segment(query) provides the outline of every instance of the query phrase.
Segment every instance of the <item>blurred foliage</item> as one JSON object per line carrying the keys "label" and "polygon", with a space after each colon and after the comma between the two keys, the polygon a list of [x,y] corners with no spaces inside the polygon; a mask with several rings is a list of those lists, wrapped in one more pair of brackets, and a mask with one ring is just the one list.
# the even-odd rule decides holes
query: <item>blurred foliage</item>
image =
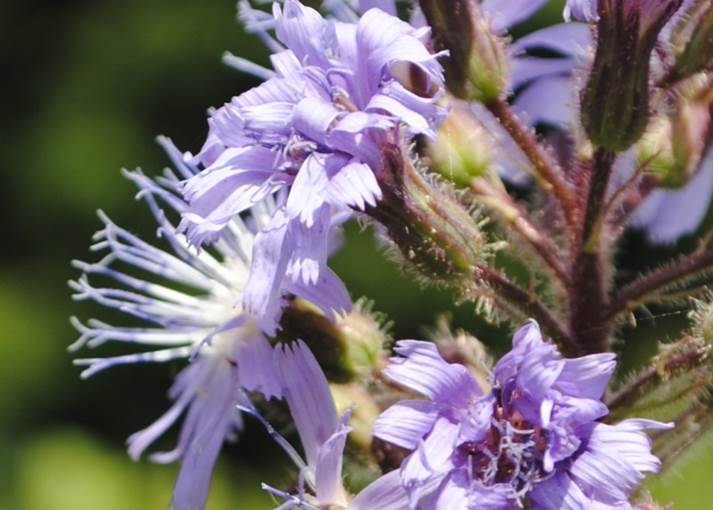
{"label": "blurred foliage", "polygon": [[[66,318],[71,315],[108,317],[92,305],[71,303],[64,281],[75,276],[68,263],[73,258],[86,258],[90,235],[99,226],[93,211],[100,206],[130,230],[152,237],[154,229],[143,204],[133,202],[131,185],[120,177],[118,169],[140,165],[150,174],[159,171],[167,162],[153,139],[160,132],[171,136],[179,147],[196,151],[206,134],[205,111],[209,105],[218,105],[256,82],[220,64],[223,49],[264,62],[267,54],[256,39],[246,37],[235,20],[235,0],[69,1],[0,2],[0,65],[2,80],[0,219],[3,233],[0,270],[0,510],[167,509],[176,467],[131,462],[123,451],[125,438],[158,417],[168,404],[164,394],[179,366],[122,367],[82,383],[64,348],[75,338]],[[432,289],[424,290],[401,276],[393,263],[385,261],[371,235],[354,225],[349,228],[345,249],[335,257],[334,265],[356,297],[367,295],[396,322],[396,337],[419,337],[443,311],[452,313],[454,326],[467,328],[499,354],[507,348],[508,328],[487,325],[473,317],[472,306],[451,307],[451,296]],[[270,508],[270,500],[258,489],[261,479],[279,485],[290,478],[290,469],[259,427],[249,424],[244,440],[224,452],[208,505],[211,510],[238,508],[246,510]],[[661,480],[650,484],[656,498],[676,502],[678,510],[698,509],[713,499],[711,449],[695,449]],[[662,310],[644,318],[623,355],[629,367],[655,352],[651,334],[664,332],[672,338],[685,323],[683,314]],[[633,272],[667,251],[652,251],[634,237],[623,251],[622,263]],[[553,22],[562,8],[556,2],[536,17],[536,23]],[[158,447],[170,447],[174,438],[166,438]]]}

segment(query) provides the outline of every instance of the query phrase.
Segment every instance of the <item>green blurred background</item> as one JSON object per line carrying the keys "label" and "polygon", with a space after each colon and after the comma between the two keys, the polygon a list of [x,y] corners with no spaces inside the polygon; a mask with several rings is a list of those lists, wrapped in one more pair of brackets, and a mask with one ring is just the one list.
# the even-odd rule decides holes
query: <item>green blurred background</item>
{"label": "green blurred background", "polygon": [[[165,393],[180,365],[121,367],[81,382],[65,347],[76,337],[67,320],[70,315],[107,317],[105,312],[87,304],[72,304],[65,281],[77,275],[68,265],[72,258],[86,258],[90,236],[99,225],[94,212],[99,207],[128,229],[151,237],[154,227],[143,204],[133,201],[133,187],[119,175],[119,169],[141,167],[148,173],[159,172],[167,162],[153,138],[160,133],[171,136],[180,148],[196,151],[206,134],[205,111],[257,83],[220,64],[222,50],[265,62],[266,53],[255,39],[246,37],[235,19],[234,0],[14,1],[0,2],[0,67],[3,75],[0,132],[1,159],[0,204],[3,230],[0,262],[0,510],[64,510],[167,509],[176,467],[130,462],[123,449],[126,436],[152,422],[168,405]],[[367,295],[396,322],[396,337],[419,337],[440,313],[451,311],[455,326],[467,327],[499,353],[507,348],[507,329],[491,327],[474,318],[470,307],[452,308],[450,296],[431,290],[423,291],[403,277],[382,255],[367,233],[350,226],[347,246],[333,262],[355,297]],[[290,478],[290,470],[259,428],[250,424],[241,443],[225,448],[207,507],[214,510],[233,508],[248,510],[270,508],[272,503],[258,490],[261,479],[277,484]],[[680,510],[713,508],[711,448],[698,448],[664,478],[650,485],[661,502],[675,501]],[[655,338],[673,334],[686,323],[681,313],[645,319],[622,356],[631,367],[655,350]],[[638,237],[630,238],[622,263],[633,271],[667,253],[647,248]],[[547,24],[558,18],[562,6],[557,1],[534,21]],[[170,436],[158,445],[170,449],[175,438]]]}

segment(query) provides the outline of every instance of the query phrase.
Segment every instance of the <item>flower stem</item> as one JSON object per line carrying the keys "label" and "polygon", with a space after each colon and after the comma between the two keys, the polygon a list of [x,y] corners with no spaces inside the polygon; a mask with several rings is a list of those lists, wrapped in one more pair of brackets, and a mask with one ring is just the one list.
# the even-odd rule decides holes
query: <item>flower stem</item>
{"label": "flower stem", "polygon": [[615,155],[601,149],[596,151],[591,163],[590,169],[582,185],[586,190],[586,201],[578,205],[579,230],[572,246],[572,257],[569,293],[570,330],[573,338],[587,353],[601,352],[609,349],[608,342],[613,325],[606,321],[605,311],[608,305],[608,287],[604,264],[605,258],[601,241],[601,229],[596,229],[600,216],[605,211],[606,195]]}
{"label": "flower stem", "polygon": [[579,346],[573,342],[560,320],[554,316],[548,308],[531,293],[523,289],[514,283],[503,274],[493,268],[482,265],[478,267],[478,277],[488,285],[493,292],[495,299],[504,301],[507,306],[517,309],[523,314],[536,320],[553,340],[559,344],[568,355],[576,355],[582,352]]}
{"label": "flower stem", "polygon": [[558,164],[543,146],[539,144],[532,130],[524,125],[520,119],[505,101],[498,99],[487,104],[488,109],[500,122],[503,127],[529,159],[537,173],[540,184],[544,184],[552,190],[560,205],[567,224],[571,227],[577,223],[574,214],[574,197],[572,189],[566,180]]}
{"label": "flower stem", "polygon": [[563,286],[568,286],[569,277],[562,262],[558,257],[559,247],[547,237],[543,236],[526,210],[514,201],[506,191],[500,189],[481,178],[471,180],[470,188],[478,196],[478,200],[495,213],[501,221],[511,228],[532,247],[534,251],[561,282]]}
{"label": "flower stem", "polygon": [[659,269],[650,272],[641,276],[619,290],[616,297],[608,308],[607,319],[613,319],[619,314],[633,310],[641,304],[654,298],[669,286],[703,271],[713,268],[713,251],[698,250]]}

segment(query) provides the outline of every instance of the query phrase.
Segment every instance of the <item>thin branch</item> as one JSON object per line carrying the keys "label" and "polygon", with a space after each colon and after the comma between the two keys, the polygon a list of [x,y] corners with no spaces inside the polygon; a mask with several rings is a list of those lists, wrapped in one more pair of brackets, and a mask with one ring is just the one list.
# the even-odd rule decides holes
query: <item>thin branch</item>
{"label": "thin branch", "polygon": [[576,225],[576,219],[574,213],[574,195],[572,189],[566,180],[560,167],[548,151],[539,144],[531,128],[527,128],[504,100],[496,100],[487,105],[490,112],[498,119],[505,130],[509,133],[513,140],[525,154],[533,165],[539,177],[551,187],[553,193],[560,203],[565,219],[570,227]]}
{"label": "thin branch", "polygon": [[712,348],[705,341],[689,336],[670,346],[671,353],[664,352],[653,360],[651,364],[646,367],[625,383],[615,392],[606,398],[605,402],[612,411],[619,407],[636,399],[641,389],[662,379],[668,379],[675,373],[688,368],[697,366],[709,359]]}
{"label": "thin branch", "polygon": [[477,268],[479,277],[496,293],[499,298],[503,299],[511,306],[521,311],[524,315],[534,318],[553,339],[567,350],[568,354],[582,353],[580,347],[572,341],[564,326],[541,301],[537,299],[535,295],[523,289],[514,283],[506,276],[493,268],[481,265]]}
{"label": "thin branch", "polygon": [[480,200],[484,205],[497,213],[504,223],[511,227],[533,248],[535,252],[553,272],[563,285],[567,286],[570,278],[557,254],[560,249],[548,238],[542,235],[527,211],[513,200],[506,192],[498,189],[483,179],[474,179],[471,183],[471,190],[479,196]]}
{"label": "thin branch", "polygon": [[616,297],[608,308],[607,318],[611,319],[620,314],[634,309],[643,303],[653,298],[664,289],[682,279],[693,276],[698,273],[707,269],[713,268],[713,251],[697,250],[691,254],[683,257],[659,269],[650,272],[641,276],[619,290]]}

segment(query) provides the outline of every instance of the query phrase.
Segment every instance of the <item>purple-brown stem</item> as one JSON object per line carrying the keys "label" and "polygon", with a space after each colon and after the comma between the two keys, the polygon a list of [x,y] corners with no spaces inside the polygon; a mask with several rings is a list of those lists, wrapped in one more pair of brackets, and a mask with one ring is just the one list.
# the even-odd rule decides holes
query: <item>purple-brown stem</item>
{"label": "purple-brown stem", "polygon": [[636,399],[640,394],[640,390],[651,384],[670,377],[675,373],[696,366],[708,360],[711,352],[707,342],[693,337],[687,337],[672,345],[679,347],[670,356],[662,355],[661,359],[656,358],[653,363],[643,369],[605,399],[605,403],[612,411]]}
{"label": "purple-brown stem", "polygon": [[654,298],[670,285],[713,267],[713,251],[699,250],[659,269],[650,272],[641,276],[619,290],[615,298],[608,308],[606,318],[611,321],[618,315],[624,312],[630,311],[647,301]]}
{"label": "purple-brown stem", "polygon": [[573,342],[562,323],[552,313],[536,296],[518,286],[501,273],[493,268],[482,265],[478,267],[478,277],[488,284],[498,299],[502,299],[509,306],[518,310],[523,314],[537,320],[544,330],[555,342],[559,344],[567,355],[576,356],[581,354],[581,350],[578,345]]}
{"label": "purple-brown stem", "polygon": [[547,183],[552,188],[552,192],[560,204],[563,215],[570,228],[577,224],[574,214],[574,197],[573,192],[561,169],[550,153],[538,142],[531,128],[526,127],[505,101],[501,100],[491,101],[487,106],[490,111],[500,122],[503,127],[529,159],[541,180]]}
{"label": "purple-brown stem", "polygon": [[483,179],[474,179],[471,183],[471,190],[477,195],[483,197],[484,204],[495,212],[501,220],[511,228],[532,247],[534,251],[560,281],[562,285],[566,287],[569,281],[569,276],[558,255],[560,250],[549,238],[541,234],[541,230],[523,207],[515,202],[506,191],[498,189]]}
{"label": "purple-brown stem", "polygon": [[570,333],[574,341],[587,353],[601,352],[609,349],[608,342],[612,327],[606,320],[605,310],[608,306],[608,285],[604,267],[604,259],[605,255],[602,251],[601,235],[595,228],[606,205],[606,194],[615,155],[600,149],[596,151],[587,177],[582,184],[586,191],[586,202],[580,203],[579,230],[572,246],[572,257],[569,293],[569,303]]}

